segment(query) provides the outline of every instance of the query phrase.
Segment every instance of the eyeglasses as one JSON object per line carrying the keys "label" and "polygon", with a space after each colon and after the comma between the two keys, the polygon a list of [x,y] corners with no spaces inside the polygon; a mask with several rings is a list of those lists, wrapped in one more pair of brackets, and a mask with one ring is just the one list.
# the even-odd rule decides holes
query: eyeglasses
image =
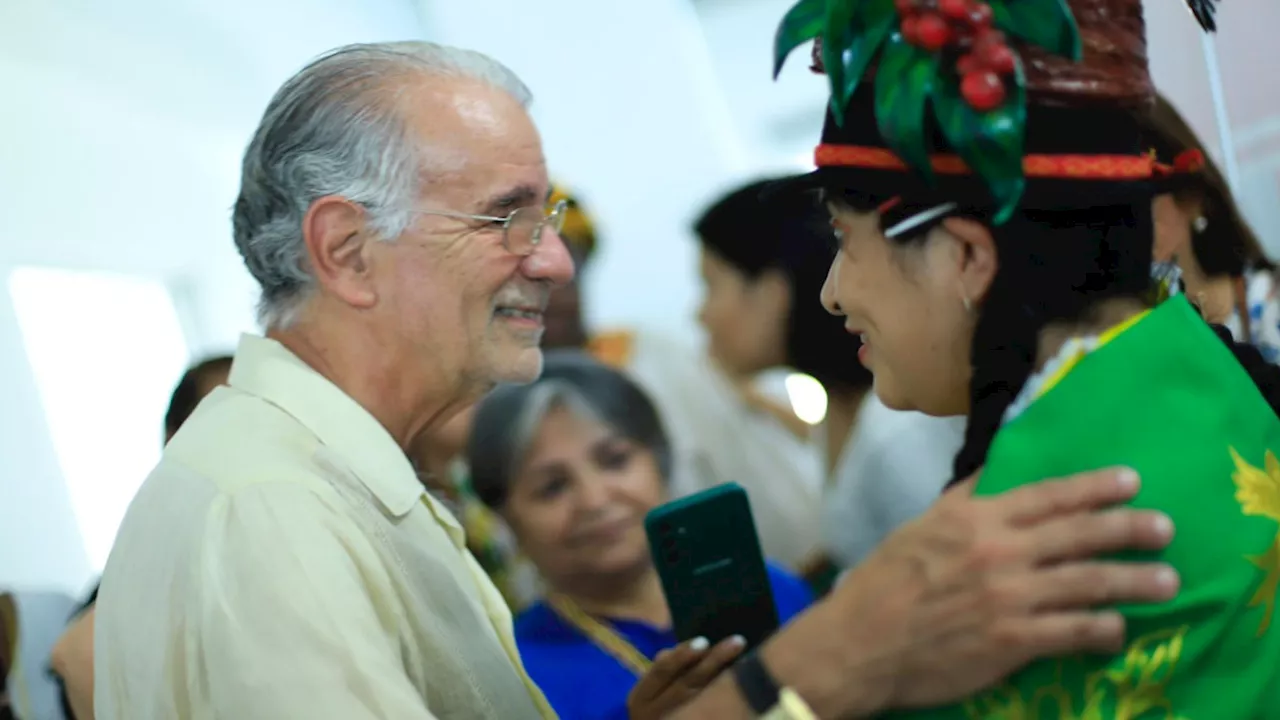
{"label": "eyeglasses", "polygon": [[548,227],[558,234],[564,227],[567,201],[561,200],[554,205],[549,212],[532,206],[518,208],[505,217],[500,217],[440,211],[417,210],[416,214],[429,215],[484,222],[503,227],[503,245],[509,252],[522,257],[532,254],[541,242],[543,229]]}

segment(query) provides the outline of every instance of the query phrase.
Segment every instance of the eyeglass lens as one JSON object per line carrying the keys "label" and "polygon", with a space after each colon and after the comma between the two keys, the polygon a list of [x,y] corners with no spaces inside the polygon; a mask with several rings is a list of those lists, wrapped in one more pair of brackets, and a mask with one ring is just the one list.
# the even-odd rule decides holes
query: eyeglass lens
{"label": "eyeglass lens", "polygon": [[517,209],[510,217],[506,229],[506,238],[507,249],[514,254],[521,255],[531,254],[540,242],[543,228],[549,227],[558,234],[562,229],[565,221],[564,212],[565,203],[558,203],[548,215],[541,208],[529,207]]}

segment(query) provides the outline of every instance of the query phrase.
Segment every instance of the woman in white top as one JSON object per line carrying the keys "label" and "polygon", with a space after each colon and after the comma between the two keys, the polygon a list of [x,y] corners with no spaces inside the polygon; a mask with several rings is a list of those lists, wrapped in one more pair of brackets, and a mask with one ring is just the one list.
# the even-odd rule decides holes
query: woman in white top
{"label": "woman in white top", "polygon": [[705,291],[698,318],[708,334],[709,352],[730,375],[747,380],[773,368],[789,367],[816,378],[827,394],[827,415],[814,434],[822,451],[826,481],[819,494],[821,508],[813,526],[820,532],[820,550],[802,570],[823,591],[838,570],[854,564],[897,526],[922,512],[935,500],[950,475],[950,463],[963,437],[963,420],[938,419],[884,408],[870,391],[873,377],[858,360],[860,340],[845,331],[842,321],[823,310],[819,295],[835,250],[831,225],[812,194],[789,192],[766,180],[743,186],[711,205],[694,226],[701,245],[701,270]]}
{"label": "woman in white top", "polygon": [[1150,141],[1160,160],[1180,169],[1202,169],[1196,173],[1178,173],[1187,180],[1177,191],[1157,197],[1153,202],[1156,235],[1155,256],[1157,261],[1176,262],[1188,298],[1197,305],[1208,322],[1227,326],[1237,341],[1254,344],[1270,363],[1280,363],[1280,301],[1277,297],[1275,266],[1267,257],[1255,233],[1243,217],[1220,170],[1205,151],[1202,142],[1167,98],[1160,96],[1146,120]]}

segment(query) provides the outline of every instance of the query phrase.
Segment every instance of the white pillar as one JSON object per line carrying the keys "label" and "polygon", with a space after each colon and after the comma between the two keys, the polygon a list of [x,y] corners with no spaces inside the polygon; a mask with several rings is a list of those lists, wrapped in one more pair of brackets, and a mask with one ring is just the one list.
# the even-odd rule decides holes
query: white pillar
{"label": "white pillar", "polygon": [[1209,88],[1213,104],[1224,168],[1229,186],[1237,193],[1241,186],[1238,160],[1235,149],[1232,129],[1223,88],[1222,76],[1218,60],[1215,35],[1205,32],[1201,39],[1203,53],[1208,74]]}

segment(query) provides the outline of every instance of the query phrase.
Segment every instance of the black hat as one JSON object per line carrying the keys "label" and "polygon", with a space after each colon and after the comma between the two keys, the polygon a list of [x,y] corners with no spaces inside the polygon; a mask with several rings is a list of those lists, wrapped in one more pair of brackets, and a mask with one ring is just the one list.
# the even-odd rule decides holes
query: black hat
{"label": "black hat", "polygon": [[[818,170],[797,181],[810,186],[840,185],[872,189],[877,197],[910,197],[912,208],[926,208],[894,224],[911,226],[922,212],[941,214],[958,207],[987,208],[994,222],[1003,223],[1018,209],[1060,210],[1132,202],[1158,193],[1173,170],[1157,163],[1139,121],[1155,97],[1147,63],[1145,25],[1141,0],[800,0],[780,23],[775,44],[775,72],[796,47],[814,38],[814,69],[827,75],[832,91],[821,143],[814,153]],[[1186,0],[1205,31],[1213,30],[1214,0]]]}

